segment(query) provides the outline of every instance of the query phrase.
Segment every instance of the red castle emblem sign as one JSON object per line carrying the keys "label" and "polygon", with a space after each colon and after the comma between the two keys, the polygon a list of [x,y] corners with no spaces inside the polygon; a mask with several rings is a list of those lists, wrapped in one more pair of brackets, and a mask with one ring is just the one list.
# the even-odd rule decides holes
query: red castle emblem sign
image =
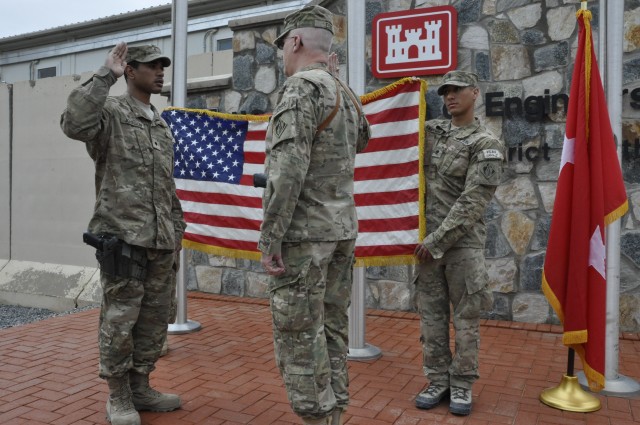
{"label": "red castle emblem sign", "polygon": [[372,73],[377,78],[389,78],[436,74],[443,74],[457,67],[457,10],[451,6],[434,7],[378,14],[374,19],[372,25]]}

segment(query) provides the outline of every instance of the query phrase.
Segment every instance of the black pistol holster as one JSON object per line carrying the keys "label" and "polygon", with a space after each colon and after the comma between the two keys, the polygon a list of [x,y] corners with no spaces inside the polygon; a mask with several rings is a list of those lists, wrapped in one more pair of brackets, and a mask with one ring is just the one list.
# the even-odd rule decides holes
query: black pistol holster
{"label": "black pistol holster", "polygon": [[147,273],[147,261],[146,249],[142,247],[131,245],[117,238],[116,236],[104,234],[96,235],[86,231],[83,235],[83,241],[96,249],[96,258],[100,266],[101,271],[107,274],[115,277],[132,278],[139,280],[145,280]]}

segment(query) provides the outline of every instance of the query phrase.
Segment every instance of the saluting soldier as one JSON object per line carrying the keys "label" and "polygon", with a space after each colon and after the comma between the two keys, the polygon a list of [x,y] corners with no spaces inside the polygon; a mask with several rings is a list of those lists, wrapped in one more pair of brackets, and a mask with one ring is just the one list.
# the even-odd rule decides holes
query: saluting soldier
{"label": "saluting soldier", "polygon": [[[160,393],[149,386],[149,374],[154,370],[167,334],[176,280],[177,261],[185,225],[173,178],[173,139],[169,128],[150,101],[151,94],[160,94],[164,81],[164,69],[172,63],[155,45],[129,47],[122,41],[109,52],[104,64],[87,82],[72,91],[61,119],[61,127],[67,136],[85,143],[89,156],[94,160],[96,197],[94,212],[88,227],[89,232],[105,241],[115,241],[109,252],[98,252],[101,270],[102,300],[99,329],[100,376],[108,382],[107,419],[114,425],[140,425],[138,410],[169,411],[179,408],[182,403],[177,395]],[[127,93],[116,97],[108,95],[110,89],[123,74],[127,85]]]}

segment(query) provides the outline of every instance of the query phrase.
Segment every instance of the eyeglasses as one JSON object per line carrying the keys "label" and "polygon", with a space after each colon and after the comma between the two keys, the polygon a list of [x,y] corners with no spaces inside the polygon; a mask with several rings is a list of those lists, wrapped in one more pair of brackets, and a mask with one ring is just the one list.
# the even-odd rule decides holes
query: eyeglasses
{"label": "eyeglasses", "polygon": [[289,38],[292,38],[292,36],[288,36],[284,38],[277,41],[276,46],[278,49],[282,50],[285,43]]}
{"label": "eyeglasses", "polygon": [[[286,41],[287,40],[291,38],[295,38],[300,36],[297,35],[291,35],[277,41],[276,46],[278,49],[282,50]],[[300,40],[300,45],[302,45],[302,43]]]}

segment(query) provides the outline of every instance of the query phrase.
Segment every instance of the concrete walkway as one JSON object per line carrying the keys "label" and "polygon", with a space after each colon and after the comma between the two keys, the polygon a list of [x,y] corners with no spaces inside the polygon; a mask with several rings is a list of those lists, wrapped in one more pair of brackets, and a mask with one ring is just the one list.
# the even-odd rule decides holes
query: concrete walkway
{"label": "concrete walkway", "polygon": [[[446,424],[489,425],[498,424],[628,425],[640,423],[640,397],[624,398],[598,395],[603,407],[594,413],[572,413],[550,408],[539,401],[540,392],[559,383],[566,369],[567,351],[562,345],[558,327],[521,323],[485,321],[481,329],[481,379],[473,386],[474,410],[470,417],[459,417],[449,414],[446,403],[428,412],[414,408],[414,396],[426,383],[421,371],[421,352],[419,344],[419,323],[416,314],[374,310],[367,314],[367,342],[379,347],[384,354],[379,360],[367,362],[349,361],[351,405],[346,414],[346,425],[413,425]],[[181,394],[184,407],[171,413],[142,413],[142,423],[147,425],[238,424],[300,424],[288,405],[282,382],[274,363],[270,315],[267,303],[262,300],[189,293],[188,317],[202,323],[202,330],[191,334],[170,336],[170,352],[159,361],[158,368],[152,375],[152,383],[160,389]],[[0,331],[0,425],[30,424],[77,425],[106,424],[104,410],[107,393],[106,384],[97,377],[97,338],[98,308]],[[620,340],[620,373],[638,380],[640,376],[640,334],[623,334]]]}

